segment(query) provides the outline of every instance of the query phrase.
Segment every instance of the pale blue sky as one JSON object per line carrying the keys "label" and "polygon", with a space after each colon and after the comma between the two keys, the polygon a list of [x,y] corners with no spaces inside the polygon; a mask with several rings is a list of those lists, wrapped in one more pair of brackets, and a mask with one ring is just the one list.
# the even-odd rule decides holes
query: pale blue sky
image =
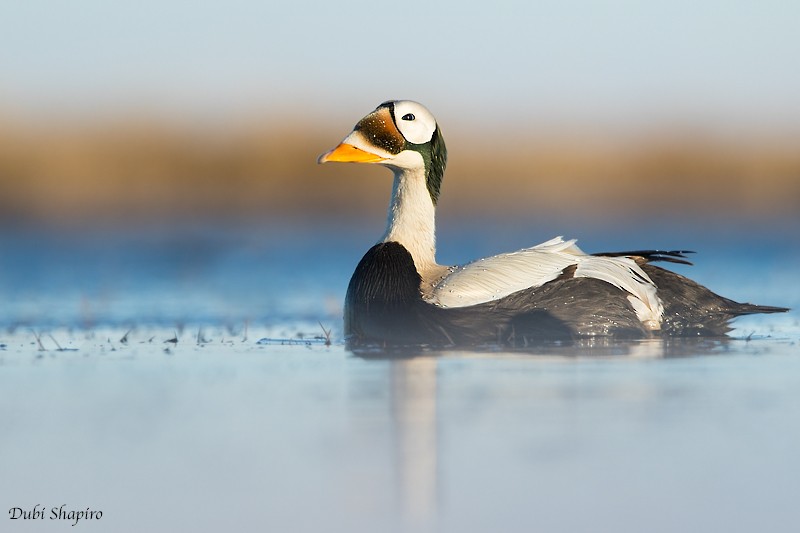
{"label": "pale blue sky", "polygon": [[140,107],[176,110],[180,113],[222,115],[256,109],[283,110],[303,106],[353,120],[385,99],[412,97],[438,112],[481,120],[539,117],[568,121],[601,120],[642,121],[668,119],[675,114],[719,122],[800,124],[800,3],[795,0],[723,1],[496,1],[473,4],[454,0],[389,2],[296,0],[281,2],[246,0],[195,2],[184,0],[139,0],[131,3],[106,0],[4,0],[0,8],[0,109],[100,111]]}

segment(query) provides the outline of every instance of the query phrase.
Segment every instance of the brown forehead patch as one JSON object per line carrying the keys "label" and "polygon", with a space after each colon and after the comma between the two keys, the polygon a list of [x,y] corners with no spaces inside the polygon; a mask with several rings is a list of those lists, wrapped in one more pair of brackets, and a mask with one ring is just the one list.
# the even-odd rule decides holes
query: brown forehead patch
{"label": "brown forehead patch", "polygon": [[406,142],[404,138],[395,125],[388,107],[380,107],[359,121],[353,130],[360,132],[366,140],[378,147],[392,154],[398,154],[404,150]]}

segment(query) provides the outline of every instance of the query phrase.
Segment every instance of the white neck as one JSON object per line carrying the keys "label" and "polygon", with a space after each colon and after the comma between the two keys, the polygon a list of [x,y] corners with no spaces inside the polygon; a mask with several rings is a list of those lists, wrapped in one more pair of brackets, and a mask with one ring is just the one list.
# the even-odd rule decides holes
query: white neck
{"label": "white neck", "polygon": [[424,165],[416,168],[393,168],[394,174],[393,191],[388,213],[387,229],[381,242],[397,242],[405,247],[412,256],[418,272],[424,277],[426,272],[436,266],[435,255],[435,207],[427,188]]}

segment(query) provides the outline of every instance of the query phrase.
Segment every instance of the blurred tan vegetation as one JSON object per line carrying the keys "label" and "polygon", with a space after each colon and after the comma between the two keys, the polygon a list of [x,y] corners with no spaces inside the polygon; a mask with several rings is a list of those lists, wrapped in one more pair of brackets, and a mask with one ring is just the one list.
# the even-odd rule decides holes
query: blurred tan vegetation
{"label": "blurred tan vegetation", "polygon": [[[244,219],[275,216],[348,217],[385,212],[391,183],[388,171],[364,165],[316,164],[316,156],[335,145],[348,131],[348,125],[321,124],[295,118],[289,121],[264,120],[222,128],[192,127],[143,118],[36,125],[15,121],[0,121],[0,221],[58,224],[107,222],[112,223],[194,217]],[[685,131],[662,131],[640,136],[550,135],[541,131],[513,131],[483,139],[465,132],[451,133],[444,129],[450,156],[440,207],[450,214],[486,216],[531,213],[563,215],[579,211],[598,217],[661,215],[686,216],[720,213],[734,216],[779,217],[800,213],[800,151],[797,139],[769,136],[728,138]]]}

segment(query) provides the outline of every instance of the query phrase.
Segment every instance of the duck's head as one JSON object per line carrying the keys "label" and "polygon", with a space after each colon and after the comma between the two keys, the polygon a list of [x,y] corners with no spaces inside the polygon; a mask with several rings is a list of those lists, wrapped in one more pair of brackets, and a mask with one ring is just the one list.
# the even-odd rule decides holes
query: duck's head
{"label": "duck's head", "polygon": [[408,171],[424,171],[427,188],[434,203],[438,200],[441,183],[446,165],[447,155],[446,147],[436,120],[427,108],[417,102],[405,100],[397,100],[384,102],[358,122],[351,133],[335,148],[319,157],[318,163],[335,162],[378,163],[401,173]]}

